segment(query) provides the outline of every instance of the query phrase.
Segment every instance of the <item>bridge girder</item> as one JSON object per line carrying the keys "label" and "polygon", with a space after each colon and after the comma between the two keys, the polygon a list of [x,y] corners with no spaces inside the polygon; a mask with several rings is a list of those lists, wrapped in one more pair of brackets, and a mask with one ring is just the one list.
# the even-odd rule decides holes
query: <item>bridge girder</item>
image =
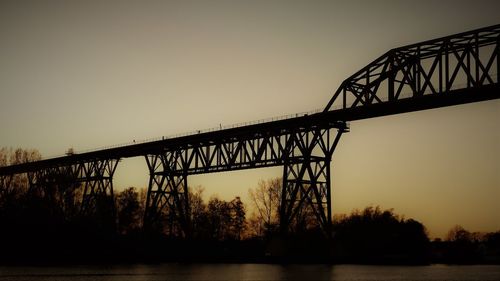
{"label": "bridge girder", "polygon": [[[498,86],[500,78],[500,25],[488,27],[390,50],[345,80],[337,90],[326,106],[323,112],[345,110],[362,107],[369,108],[374,105],[386,103],[394,103],[406,99],[418,99],[425,96],[437,96],[450,93],[457,89],[478,89],[494,85]],[[498,97],[498,94],[486,97],[478,96],[478,100]]]}
{"label": "bridge girder", "polygon": [[[146,204],[143,222],[145,230],[165,231],[172,236],[189,236],[190,232],[190,222],[189,195],[187,183],[187,173],[172,171],[171,167],[174,165],[172,152],[166,152],[165,154],[145,156],[150,174]],[[168,222],[165,228],[163,222]]]}
{"label": "bridge girder", "polygon": [[114,201],[113,180],[113,176],[118,164],[119,159],[100,159],[88,162],[82,162],[72,167],[76,173],[78,182],[82,182],[84,186],[81,208],[81,213],[86,214],[90,214],[96,212],[99,204],[104,200],[104,204],[111,206],[112,216],[114,219],[115,215]]}
{"label": "bridge girder", "polygon": [[[98,198],[113,198],[112,179],[118,160],[125,157],[146,156],[150,173],[145,219],[152,220],[166,208],[171,209],[170,215],[183,233],[189,233],[189,193],[187,189],[187,175],[264,167],[284,166],[283,179],[282,206],[280,211],[282,231],[288,231],[304,209],[310,207],[322,227],[327,230],[331,222],[330,166],[331,156],[341,134],[348,130],[344,122],[367,118],[500,98],[500,24],[424,42],[391,50],[360,70],[344,81],[321,113],[246,125],[218,131],[209,131],[137,144],[116,147],[32,162],[0,167],[0,197],[8,194],[12,187],[29,180],[31,193],[50,197],[55,187],[60,188],[71,182],[84,185],[81,209],[83,213],[95,211]],[[330,139],[330,131],[333,127],[339,129],[336,137]],[[39,190],[43,186],[47,186],[46,190]]]}
{"label": "bridge girder", "polygon": [[[113,175],[115,171],[119,160],[117,159],[94,159],[90,161],[81,161],[68,165],[46,167],[36,170],[28,171],[24,175],[27,179],[28,185],[28,194],[52,202],[64,202],[63,207],[66,207],[66,194],[73,193],[75,189],[82,188],[81,199],[79,210],[80,215],[89,215],[95,212],[100,200],[107,200],[112,209],[114,218],[113,189]],[[16,178],[21,178],[23,174],[0,175],[0,195],[3,196],[9,192]]]}
{"label": "bridge girder", "polygon": [[282,232],[287,232],[300,211],[306,206],[313,212],[321,228],[328,232],[331,219],[330,164],[332,155],[342,133],[349,131],[345,122],[331,123],[337,130],[337,134],[333,137],[331,128],[319,127],[300,128],[290,131],[283,131],[271,134],[261,134],[252,138],[246,137],[240,139],[236,138],[214,142],[201,143],[146,156],[150,175],[144,224],[151,227],[163,217],[167,217],[171,219],[167,232],[173,232],[177,234],[188,235],[190,231],[189,194],[187,183],[187,175],[265,167],[284,166],[280,220]]}
{"label": "bridge girder", "polygon": [[282,195],[280,207],[280,228],[283,233],[306,226],[306,216],[303,212],[312,212],[318,224],[329,237],[331,234],[332,212],[331,207],[331,179],[330,164],[333,153],[343,133],[349,131],[348,127],[338,128],[337,134],[332,138],[330,134],[330,130],[316,130],[295,136],[292,142],[294,146],[285,157],[283,169],[283,176]]}

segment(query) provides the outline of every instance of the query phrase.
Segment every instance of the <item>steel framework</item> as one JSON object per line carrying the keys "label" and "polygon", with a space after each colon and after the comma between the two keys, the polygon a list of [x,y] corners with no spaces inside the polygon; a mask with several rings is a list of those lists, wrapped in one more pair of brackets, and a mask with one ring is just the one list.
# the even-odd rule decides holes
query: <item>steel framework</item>
{"label": "steel framework", "polygon": [[283,181],[282,200],[280,214],[280,226],[283,233],[288,231],[293,221],[304,208],[304,204],[312,210],[318,223],[327,235],[331,235],[330,228],[332,220],[331,213],[331,193],[330,164],[333,153],[343,133],[350,129],[346,126],[338,129],[337,135],[332,139],[330,135],[330,130],[315,130],[293,135],[292,145],[285,156],[284,161]]}
{"label": "steel framework", "polygon": [[57,192],[69,185],[72,180],[73,176],[67,166],[62,166],[60,167],[52,167],[39,170],[27,173],[29,188],[28,192],[32,195],[52,201],[54,201],[56,196]]}
{"label": "steel framework", "polygon": [[[398,48],[389,51],[345,80],[337,90],[323,111],[338,110],[344,110],[359,107],[367,107],[371,105],[397,101],[403,99],[450,94],[457,89],[473,89],[477,92],[480,88],[495,85],[498,92],[500,61],[500,25],[488,27]],[[497,92],[490,98],[498,98]]]}
{"label": "steel framework", "polygon": [[81,161],[68,165],[54,166],[27,172],[29,187],[28,193],[52,201],[56,200],[56,194],[63,195],[68,191],[72,191],[76,188],[83,187],[80,209],[81,214],[86,215],[94,213],[100,200],[107,200],[113,203],[113,183],[112,178],[117,166],[118,160],[114,159],[94,159],[91,161]]}
{"label": "steel framework", "polygon": [[[330,178],[330,163],[333,152],[342,134],[348,130],[345,122],[333,122],[326,127],[310,126],[262,132],[258,132],[249,135],[233,136],[212,141],[193,143],[173,149],[167,149],[160,153],[147,155],[146,159],[150,172],[150,176],[144,223],[150,226],[159,221],[160,216],[166,214],[175,224],[169,226],[169,231],[177,232],[181,229],[183,235],[189,235],[189,194],[187,186],[187,175],[225,171],[277,166],[284,166],[283,181],[283,193],[281,216],[281,224],[283,232],[287,230],[298,212],[305,204],[312,208],[320,225],[326,230],[331,222]],[[333,138],[331,135],[331,128],[337,128],[338,132]]]}
{"label": "steel framework", "polygon": [[[89,162],[82,162],[75,166],[73,166],[74,171],[77,176],[77,181],[84,182],[84,190],[83,194],[81,212],[86,213],[90,213],[95,212],[99,200],[107,200],[112,203],[114,199],[113,188],[113,176],[119,160],[115,159],[102,159]],[[111,207],[114,213],[114,203]]]}
{"label": "steel framework", "polygon": [[[28,174],[31,193],[51,197],[56,188],[66,188],[71,183],[84,185],[81,209],[83,213],[95,211],[99,198],[113,198],[112,178],[119,159],[138,156],[145,156],[150,174],[144,224],[152,227],[166,216],[169,221],[169,232],[189,236],[189,195],[187,181],[188,175],[275,166],[283,166],[283,185],[280,215],[281,231],[286,232],[291,228],[304,208],[311,209],[320,225],[328,234],[331,221],[331,186],[330,163],[333,152],[342,134],[348,131],[347,121],[500,98],[500,24],[390,50],[343,82],[328,103],[323,112],[291,118],[196,134],[94,151],[15,165],[0,167],[0,196],[4,196],[13,185],[14,175]],[[332,136],[332,129],[337,129],[337,134]]]}

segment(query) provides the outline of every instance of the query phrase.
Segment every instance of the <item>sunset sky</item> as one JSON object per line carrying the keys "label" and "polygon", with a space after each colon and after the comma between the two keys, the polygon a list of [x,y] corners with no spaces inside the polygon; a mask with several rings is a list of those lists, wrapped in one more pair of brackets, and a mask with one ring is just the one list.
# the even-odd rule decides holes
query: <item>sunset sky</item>
{"label": "sunset sky", "polygon": [[[343,80],[391,48],[500,23],[500,1],[77,1],[0,1],[0,147],[36,148],[46,157],[61,155],[70,147],[78,151],[196,130],[323,108]],[[459,224],[471,231],[500,231],[500,100],[472,104],[351,122],[351,132],[343,136],[332,161],[333,212],[338,214],[372,205],[378,205],[422,222],[428,227],[431,237],[443,237],[452,226]],[[282,176],[282,168],[269,168],[189,177],[190,186],[203,185],[207,197],[215,193],[227,200],[239,195],[248,204],[248,189],[256,186],[259,180]],[[143,158],[122,160],[116,173],[115,188],[120,190],[129,186],[143,187],[147,186],[148,172]]]}

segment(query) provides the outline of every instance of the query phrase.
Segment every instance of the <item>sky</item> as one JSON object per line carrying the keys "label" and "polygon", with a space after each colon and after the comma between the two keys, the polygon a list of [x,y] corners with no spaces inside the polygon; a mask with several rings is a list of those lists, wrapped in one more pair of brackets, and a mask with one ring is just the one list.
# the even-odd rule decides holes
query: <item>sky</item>
{"label": "sky", "polygon": [[[391,48],[500,23],[500,1],[8,1],[0,0],[0,147],[37,148],[45,158],[62,154],[71,147],[78,151],[248,121],[323,108],[343,80]],[[333,213],[340,214],[371,205],[392,208],[397,213],[424,223],[432,237],[444,237],[450,228],[458,223],[470,231],[500,231],[500,101],[497,100],[351,122],[351,132],[344,134],[332,160]],[[189,177],[189,186],[204,186],[206,196],[216,194],[227,201],[239,195],[248,204],[248,189],[256,186],[259,180],[282,176],[282,168],[267,168]],[[114,185],[117,191],[130,186],[147,187],[148,173],[144,158],[123,159],[117,169]]]}

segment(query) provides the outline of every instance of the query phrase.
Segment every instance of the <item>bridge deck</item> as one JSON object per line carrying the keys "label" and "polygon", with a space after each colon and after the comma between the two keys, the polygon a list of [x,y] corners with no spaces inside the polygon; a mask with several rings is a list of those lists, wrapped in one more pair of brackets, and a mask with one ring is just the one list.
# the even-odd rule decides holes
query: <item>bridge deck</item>
{"label": "bridge deck", "polygon": [[323,112],[286,119],[208,132],[201,132],[189,135],[81,153],[4,167],[0,167],[0,175],[9,175],[34,171],[46,168],[96,160],[116,159],[157,154],[165,152],[220,143],[228,143],[281,135],[303,131],[310,132],[316,129],[344,128],[346,121],[350,121],[467,103],[482,101],[500,98],[499,74],[500,62],[500,24],[390,50],[344,81],[335,93]]}
{"label": "bridge deck", "polygon": [[454,90],[442,95],[426,95],[416,98],[409,98],[366,106],[335,110],[296,117],[288,119],[216,131],[208,132],[125,146],[65,156],[16,165],[0,167],[0,175],[7,175],[27,172],[55,166],[75,163],[81,161],[88,161],[94,159],[117,159],[140,156],[186,147],[194,146],[206,143],[213,143],[256,138],[263,135],[268,136],[279,135],[291,131],[310,130],[316,128],[343,128],[343,121],[351,121],[402,113],[481,101],[496,99],[500,98],[500,87],[497,83],[479,88]]}

